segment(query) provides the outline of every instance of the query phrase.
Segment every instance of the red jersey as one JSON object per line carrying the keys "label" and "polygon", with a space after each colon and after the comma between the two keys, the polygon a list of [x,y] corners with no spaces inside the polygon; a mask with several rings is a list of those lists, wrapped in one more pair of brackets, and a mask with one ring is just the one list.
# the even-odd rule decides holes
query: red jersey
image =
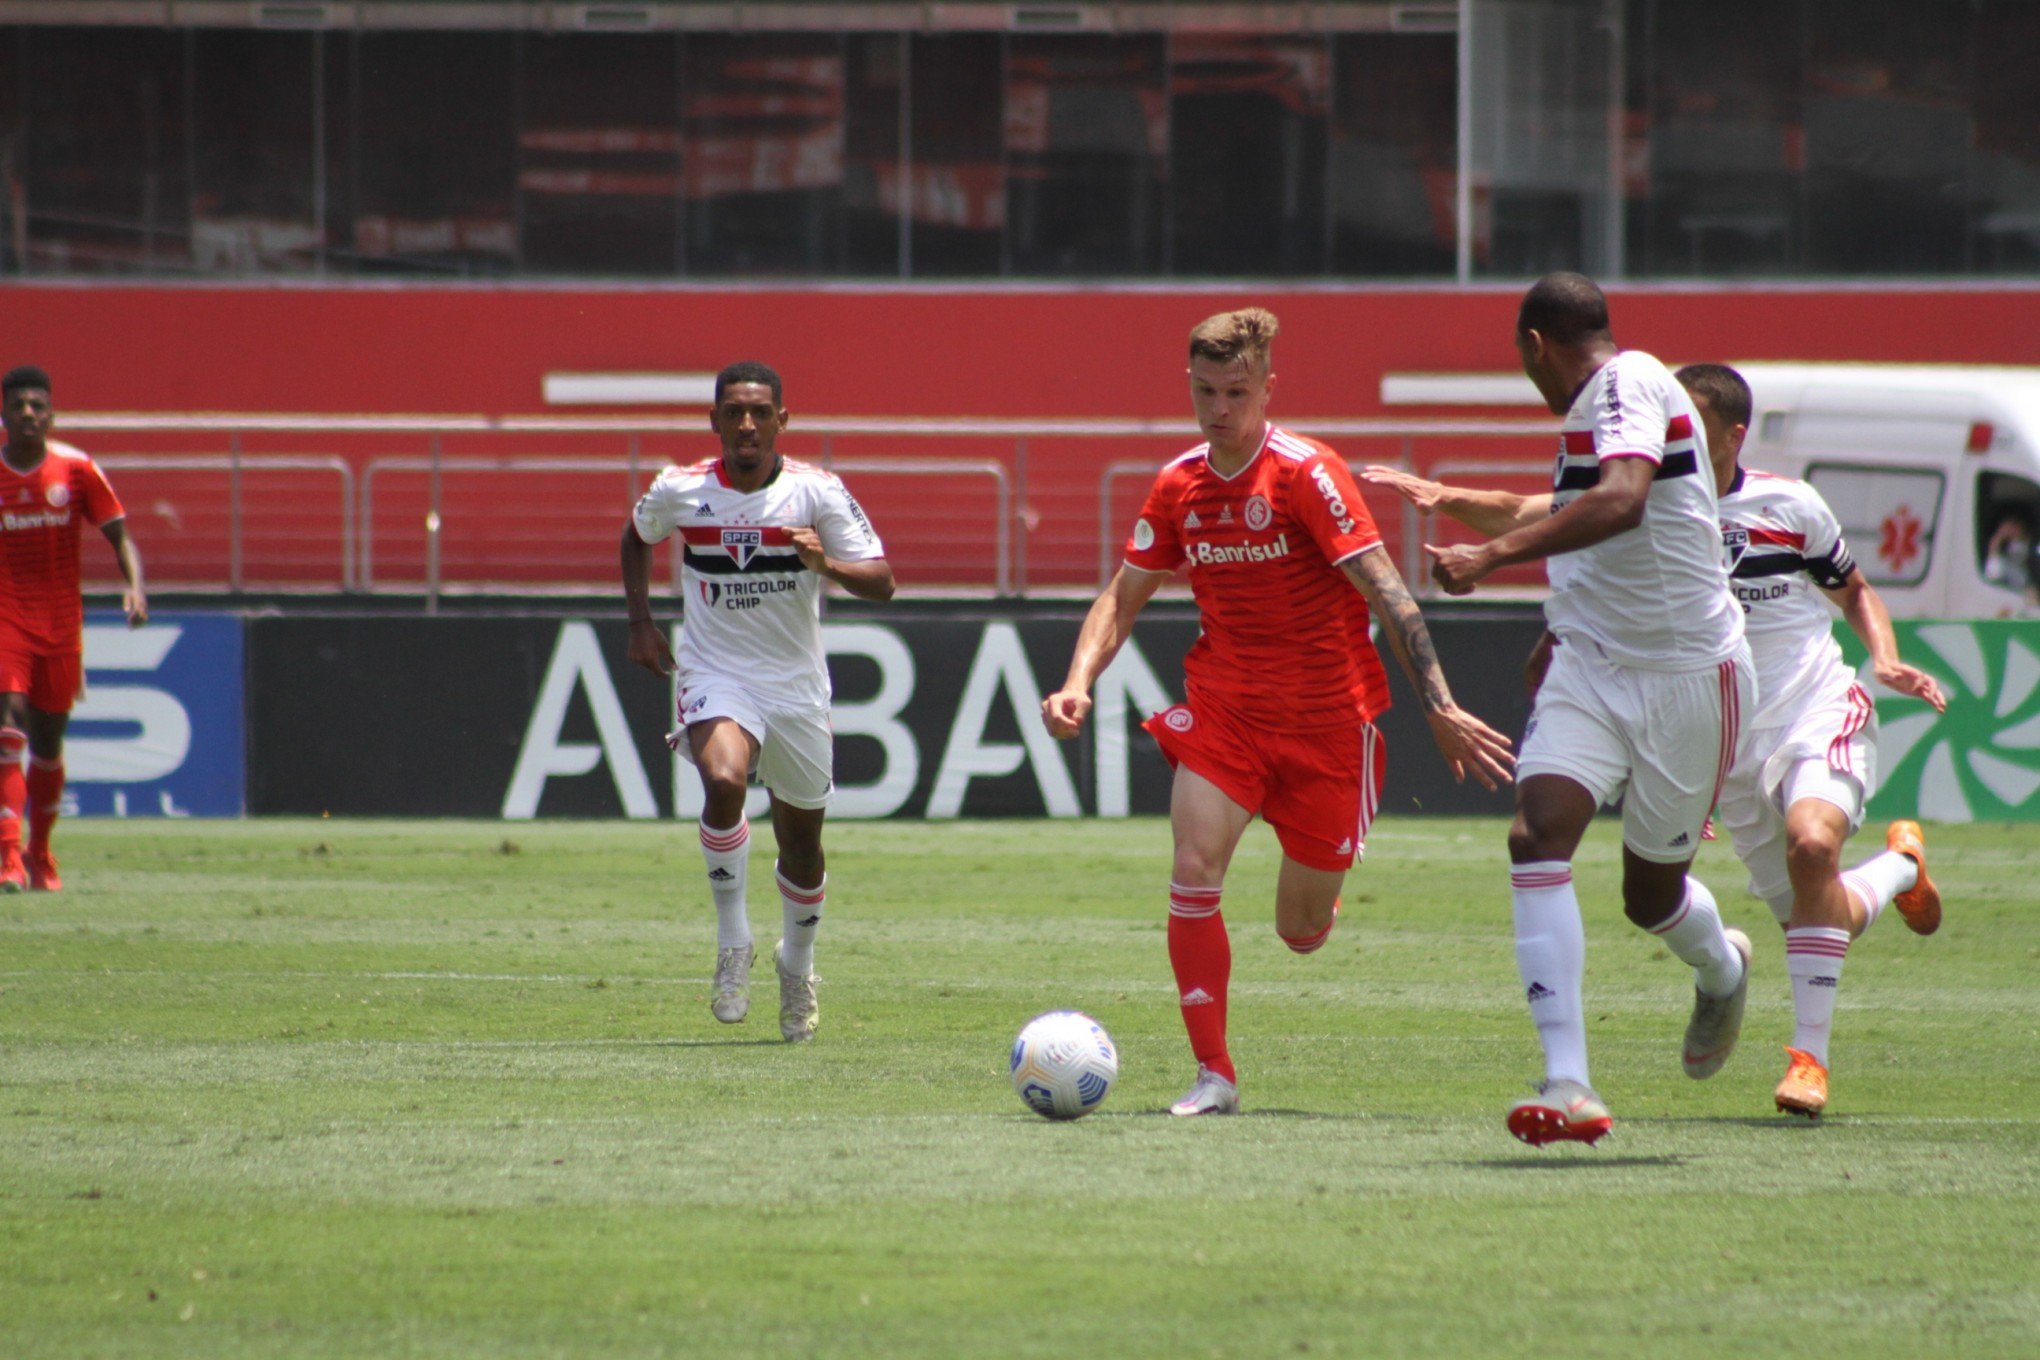
{"label": "red jersey", "polygon": [[79,537],[83,525],[99,526],[125,513],[99,467],[79,449],[51,440],[39,465],[24,474],[0,457],[0,623],[49,650],[77,649],[83,636]]}
{"label": "red jersey", "polygon": [[1337,565],[1382,542],[1346,465],[1325,445],[1271,426],[1251,462],[1228,478],[1212,470],[1205,445],[1179,456],[1157,475],[1127,546],[1126,562],[1145,571],[1172,571],[1187,562],[1202,632],[1185,659],[1187,699],[1212,701],[1265,729],[1296,731],[1342,726],[1373,717],[1390,706],[1386,676],[1368,635],[1369,615],[1364,599]]}

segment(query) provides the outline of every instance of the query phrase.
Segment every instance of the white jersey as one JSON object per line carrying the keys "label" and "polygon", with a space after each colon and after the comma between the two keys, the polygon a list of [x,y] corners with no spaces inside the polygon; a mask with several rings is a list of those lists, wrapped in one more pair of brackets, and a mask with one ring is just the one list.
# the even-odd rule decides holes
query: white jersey
{"label": "white jersey", "polygon": [[760,489],[748,493],[730,486],[718,457],[690,466],[665,468],[632,513],[636,531],[646,543],[658,543],[677,532],[682,540],[684,624],[676,656],[682,687],[711,676],[732,681],[780,706],[826,706],[831,693],[818,621],[821,578],[803,566],[790,538],[793,528],[814,528],[828,557],[845,562],[882,558],[883,547],[862,511],[837,476],[787,458]]}
{"label": "white jersey", "polygon": [[1599,482],[1603,460],[1630,457],[1646,458],[1656,469],[1641,525],[1589,547],[1552,556],[1547,566],[1552,590],[1544,611],[1554,634],[1591,641],[1617,664],[1653,670],[1686,671],[1712,667],[1732,656],[1743,637],[1743,619],[1732,598],[1721,547],[1715,490],[1697,414],[1686,391],[1660,362],[1642,351],[1623,351],[1601,367],[1582,387],[1565,419],[1554,477],[1553,514]]}
{"label": "white jersey", "polygon": [[1742,469],[1720,502],[1721,531],[1735,596],[1741,607],[1759,681],[1760,710],[1752,725],[1760,728],[1781,725],[1810,705],[1836,701],[1855,683],[1832,633],[1832,614],[1817,587],[1840,588],[1855,568],[1836,517],[1817,491],[1805,482]]}

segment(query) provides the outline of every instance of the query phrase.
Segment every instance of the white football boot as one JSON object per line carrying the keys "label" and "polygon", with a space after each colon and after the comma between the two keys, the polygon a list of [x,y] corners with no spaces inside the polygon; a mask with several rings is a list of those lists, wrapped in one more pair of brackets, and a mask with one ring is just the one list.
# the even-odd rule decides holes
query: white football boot
{"label": "white football boot", "polygon": [[1170,1114],[1179,1117],[1191,1117],[1207,1115],[1232,1115],[1240,1113],[1238,1085],[1200,1064],[1196,1081],[1190,1091],[1170,1107]]}
{"label": "white football boot", "polygon": [[780,986],[780,1026],[783,1038],[791,1044],[811,1039],[818,1028],[819,1010],[816,985],[819,980],[814,974],[799,975],[789,972],[782,961],[783,939],[774,949],[773,959]]}
{"label": "white football boot", "polygon": [[1734,1050],[1742,1026],[1748,990],[1752,945],[1747,935],[1739,929],[1729,927],[1724,933],[1729,943],[1741,956],[1744,966],[1742,977],[1734,990],[1726,997],[1710,998],[1696,989],[1693,1009],[1685,1037],[1682,1061],[1686,1075],[1697,1080],[1712,1077],[1720,1070]]}
{"label": "white football boot", "polygon": [[749,1002],[749,980],[754,954],[754,945],[722,949],[718,954],[714,982],[715,992],[710,1009],[717,1020],[726,1024],[741,1023],[747,1017]]}

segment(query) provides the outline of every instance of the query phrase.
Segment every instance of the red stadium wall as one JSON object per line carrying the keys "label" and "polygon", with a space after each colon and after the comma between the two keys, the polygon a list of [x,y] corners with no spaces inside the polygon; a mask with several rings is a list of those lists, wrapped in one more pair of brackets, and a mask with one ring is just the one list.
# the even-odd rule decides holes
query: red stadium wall
{"label": "red stadium wall", "polygon": [[[60,414],[115,411],[517,415],[543,412],[542,377],[552,371],[709,371],[736,357],[766,358],[787,376],[793,456],[935,455],[1000,462],[1016,494],[1008,581],[1028,590],[1090,590],[1139,504],[1142,477],[1116,478],[1100,516],[1103,469],[1115,460],[1160,461],[1193,439],[1182,375],[1185,334],[1203,315],[1253,301],[1281,314],[1276,414],[1308,432],[1311,418],[1469,414],[1380,408],[1384,372],[1508,371],[1517,288],[1294,290],[1267,287],[1042,289],[95,286],[19,284],[0,288],[8,329],[0,363],[38,362],[52,371]],[[94,433],[75,435],[87,449],[122,461],[116,480],[158,582],[325,590],[351,580],[399,589],[449,585],[603,586],[614,579],[615,532],[633,490],[616,474],[623,436],[403,437]],[[1613,296],[1618,338],[1672,360],[1829,359],[2040,364],[2040,286],[1981,288],[1633,288]],[[994,586],[998,513],[982,477],[941,482],[863,472],[854,481],[906,583],[919,588]],[[1135,417],[1164,420],[1175,433],[1135,439],[1030,436],[1023,459],[1013,438],[838,436],[829,447],[801,428],[801,416]],[[1534,485],[1548,456],[1548,441],[1340,436],[1335,445],[1352,460],[1522,457]],[[239,487],[246,531],[233,546],[224,453],[337,457],[351,466],[361,494],[350,497],[332,473],[249,472]],[[587,469],[451,469],[437,480],[415,462],[430,448],[451,458],[506,454],[588,455]],[[713,451],[706,433],[647,437],[637,447],[641,476],[665,460]],[[1393,551],[1403,553],[1404,518],[1391,497],[1368,497]],[[211,457],[213,471],[173,470],[147,460],[166,453]],[[89,580],[112,583],[111,555],[87,545]],[[370,458],[408,456],[415,466],[369,475]],[[444,511],[434,540],[425,531],[434,486]],[[358,504],[361,526],[348,532],[344,515]]]}
{"label": "red stadium wall", "polygon": [[[1378,415],[1379,378],[1386,371],[1499,371],[1515,364],[1508,340],[1518,288],[1290,290],[1274,287],[1175,289],[692,288],[130,287],[16,284],[0,288],[6,321],[5,363],[38,362],[53,372],[63,408],[75,410],[513,413],[542,411],[541,376],[550,371],[711,370],[736,357],[762,357],[787,375],[792,409],[825,415],[1168,416],[1186,414],[1179,351],[1189,327],[1208,313],[1251,301],[1281,314],[1280,409],[1293,415]],[[1966,288],[1618,288],[1612,297],[1619,340],[1671,359],[1809,359],[2040,364],[2040,286]]]}

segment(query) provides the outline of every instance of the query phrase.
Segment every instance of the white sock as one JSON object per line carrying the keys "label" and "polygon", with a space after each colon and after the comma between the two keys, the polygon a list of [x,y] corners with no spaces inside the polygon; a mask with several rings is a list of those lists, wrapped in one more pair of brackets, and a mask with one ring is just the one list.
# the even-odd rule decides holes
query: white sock
{"label": "white sock", "polygon": [[1884,851],[1840,875],[1844,886],[1864,907],[1866,912],[1865,931],[1897,895],[1914,887],[1917,881],[1917,865],[1912,858],[1894,851]]}
{"label": "white sock", "polygon": [[1545,1052],[1547,1080],[1567,1079],[1589,1085],[1582,996],[1585,936],[1568,861],[1540,861],[1512,865],[1511,879],[1516,955],[1532,1017]]}
{"label": "white sock", "polygon": [[1741,981],[1744,965],[1741,954],[1726,940],[1716,901],[1705,885],[1688,875],[1685,901],[1668,921],[1648,931],[1662,940],[1673,954],[1694,968],[1697,988],[1706,996],[1719,998],[1729,995]]}
{"label": "white sock", "polygon": [[775,865],[775,878],[783,906],[783,938],[781,961],[789,973],[804,976],[812,972],[814,942],[826,897],[826,873],[822,883],[813,888],[802,888],[788,881]]}
{"label": "white sock", "polygon": [[702,822],[699,831],[708,879],[718,918],[717,935],[718,950],[746,947],[753,941],[747,912],[746,889],[750,836],[748,820],[741,817],[733,828],[717,830]]}
{"label": "white sock", "polygon": [[1828,1066],[1828,1045],[1839,980],[1851,937],[1846,929],[1827,927],[1800,927],[1786,931],[1786,963],[1792,989],[1796,1018],[1795,1035],[1792,1046],[1812,1054],[1824,1066]]}

